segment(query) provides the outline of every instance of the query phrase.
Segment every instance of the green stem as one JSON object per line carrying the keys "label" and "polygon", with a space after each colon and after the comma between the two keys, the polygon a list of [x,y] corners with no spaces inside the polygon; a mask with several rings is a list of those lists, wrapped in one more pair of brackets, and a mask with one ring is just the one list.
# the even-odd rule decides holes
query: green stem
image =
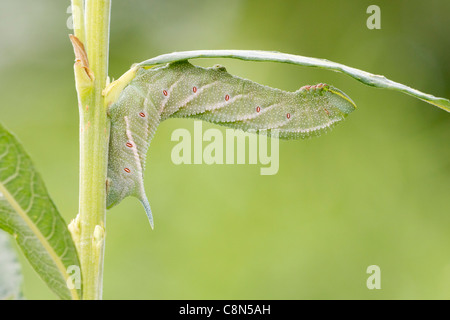
{"label": "green stem", "polygon": [[106,206],[106,188],[109,133],[109,121],[107,115],[107,109],[102,91],[105,89],[107,82],[109,39],[110,11],[111,0],[86,0],[85,31],[86,40],[84,44],[87,54],[87,61],[77,60],[75,67],[76,82],[79,102],[80,120],[80,190],[78,223],[80,231],[76,240],[81,264],[83,280],[83,299],[101,299],[102,295],[103,261],[104,253]]}
{"label": "green stem", "polygon": [[85,28],[84,15],[85,17],[84,11],[85,5],[84,0],[72,0],[72,13],[73,23],[74,33],[77,38],[83,43],[85,43]]}

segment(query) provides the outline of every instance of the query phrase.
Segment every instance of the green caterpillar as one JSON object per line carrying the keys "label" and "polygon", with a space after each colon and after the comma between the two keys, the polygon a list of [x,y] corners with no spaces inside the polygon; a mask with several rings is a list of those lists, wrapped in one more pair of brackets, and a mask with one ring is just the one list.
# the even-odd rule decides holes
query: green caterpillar
{"label": "green caterpillar", "polygon": [[108,110],[111,121],[107,190],[107,207],[111,208],[119,203],[127,196],[135,196],[142,202],[153,229],[153,219],[149,203],[144,190],[143,175],[147,150],[158,125],[163,120],[174,117],[191,117],[238,129],[270,134],[273,130],[277,130],[278,136],[284,139],[292,139],[305,138],[319,135],[341,121],[357,107],[346,94],[331,86],[323,84],[313,86],[305,86],[294,92],[288,92],[258,84],[251,81],[230,75],[221,65],[210,68],[195,67],[186,60],[148,69],[142,68],[138,70],[136,76],[124,89],[117,100]]}

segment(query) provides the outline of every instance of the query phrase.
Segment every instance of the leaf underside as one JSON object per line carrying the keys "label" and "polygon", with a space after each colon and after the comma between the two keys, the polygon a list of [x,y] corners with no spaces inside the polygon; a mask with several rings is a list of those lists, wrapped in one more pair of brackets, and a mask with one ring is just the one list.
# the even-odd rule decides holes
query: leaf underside
{"label": "leaf underside", "polygon": [[19,246],[34,269],[53,291],[62,299],[79,299],[81,290],[68,289],[66,282],[68,278],[67,270],[68,266],[79,266],[76,249],[66,225],[49,196],[41,178],[34,168],[31,160],[15,137],[0,125],[0,228],[13,235]]}
{"label": "leaf underside", "polygon": [[343,73],[367,85],[377,88],[381,88],[399,91],[414,97],[438,107],[450,113],[450,100],[427,94],[400,83],[390,80],[383,76],[377,75],[354,68],[324,59],[314,58],[276,52],[252,50],[197,50],[193,51],[175,52],[158,56],[137,64],[141,67],[150,67],[155,65],[190,59],[201,58],[230,58],[251,61],[272,62],[276,62],[292,64],[309,67],[326,69]]}
{"label": "leaf underside", "polygon": [[18,261],[17,256],[15,250],[11,247],[10,237],[7,233],[0,230],[0,300],[13,300],[22,299],[21,287],[22,281],[22,277],[20,264]]}

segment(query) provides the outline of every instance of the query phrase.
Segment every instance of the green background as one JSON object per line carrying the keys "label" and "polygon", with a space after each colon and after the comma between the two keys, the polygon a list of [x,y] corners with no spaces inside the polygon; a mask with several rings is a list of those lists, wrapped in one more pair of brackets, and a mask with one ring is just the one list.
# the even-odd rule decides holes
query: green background
{"label": "green background", "polygon": [[[155,218],[155,231],[151,230],[142,207],[136,199],[130,198],[108,212],[104,283],[104,299],[387,299],[450,298],[450,147],[450,115],[444,111],[400,93],[367,87],[344,75],[328,71],[271,63],[256,63],[218,59],[193,61],[200,66],[224,63],[230,73],[291,92],[306,84],[329,83],[344,90],[360,107],[332,132],[309,141],[280,141],[280,170],[276,176],[260,176],[258,165],[173,165],[170,156],[174,143],[169,137],[176,128],[193,129],[193,120],[168,120],[160,126],[150,148],[146,173],[146,187]],[[450,98],[449,19],[450,1],[235,1],[131,1],[112,1],[110,76],[117,78],[133,64],[167,52],[200,49],[251,49],[272,50],[327,59],[378,74],[437,96]],[[0,121],[19,137],[46,181],[49,191],[67,222],[76,215],[78,198],[78,115],[73,76],[73,55],[67,25],[69,1],[12,1],[0,0]],[[24,293],[28,299],[56,297],[26,264]],[[366,8],[372,4],[381,6],[381,30],[368,30]],[[381,290],[368,290],[366,268],[374,264],[381,267]],[[204,128],[216,127],[205,123]]]}

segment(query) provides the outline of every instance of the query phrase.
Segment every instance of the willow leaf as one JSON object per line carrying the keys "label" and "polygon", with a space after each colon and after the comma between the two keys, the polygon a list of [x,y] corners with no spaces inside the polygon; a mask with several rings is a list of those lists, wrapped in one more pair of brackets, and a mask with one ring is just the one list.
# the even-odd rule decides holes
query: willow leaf
{"label": "willow leaf", "polygon": [[15,137],[0,125],[0,228],[13,235],[19,246],[30,263],[39,275],[58,296],[63,299],[78,299],[80,295],[80,290],[68,288],[67,283],[70,277],[66,270],[72,266],[80,266],[73,241],[64,221],[49,196],[41,178],[34,168],[30,158]]}
{"label": "willow leaf", "polygon": [[402,92],[436,106],[450,113],[450,100],[427,94],[402,84],[390,80],[383,76],[373,74],[341,64],[323,59],[314,58],[275,52],[248,50],[200,50],[194,51],[175,52],[158,56],[140,63],[138,66],[144,67],[184,60],[198,58],[229,58],[252,61],[275,62],[286,63],[309,67],[321,68],[344,73],[361,82],[372,87],[388,89]]}
{"label": "willow leaf", "polygon": [[0,230],[0,300],[12,300],[21,299],[21,291],[22,277],[20,264],[19,264],[15,250],[11,247],[10,236],[6,233]]}

